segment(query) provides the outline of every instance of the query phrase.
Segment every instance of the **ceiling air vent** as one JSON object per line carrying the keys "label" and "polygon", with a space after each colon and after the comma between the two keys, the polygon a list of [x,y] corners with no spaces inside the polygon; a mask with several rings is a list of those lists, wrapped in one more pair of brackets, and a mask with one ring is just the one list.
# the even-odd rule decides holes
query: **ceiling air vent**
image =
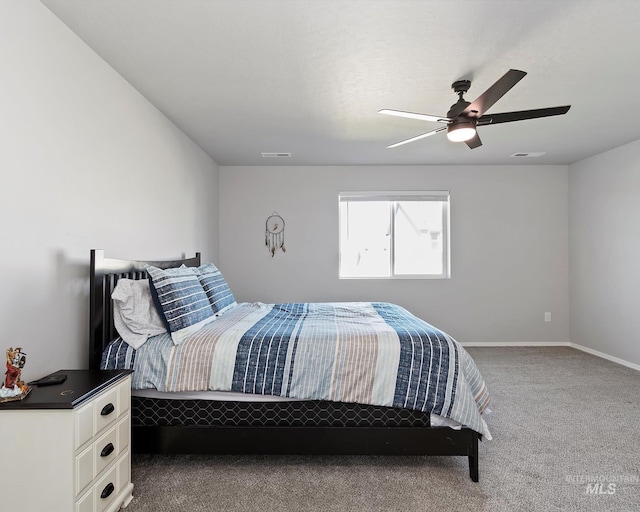
{"label": "ceiling air vent", "polygon": [[539,157],[545,154],[545,152],[518,152],[520,153],[515,153],[509,156],[514,157],[530,157],[528,158],[535,157]]}
{"label": "ceiling air vent", "polygon": [[263,158],[289,158],[291,157],[291,153],[287,152],[263,152],[261,153]]}

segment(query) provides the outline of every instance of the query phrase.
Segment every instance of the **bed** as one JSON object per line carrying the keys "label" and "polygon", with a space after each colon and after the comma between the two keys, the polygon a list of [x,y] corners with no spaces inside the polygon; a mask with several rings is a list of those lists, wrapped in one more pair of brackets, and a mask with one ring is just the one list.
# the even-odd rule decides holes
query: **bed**
{"label": "bed", "polygon": [[[203,267],[199,252],[192,258],[164,261],[145,261],[105,258],[103,250],[92,250],[90,269],[90,368],[128,367],[135,370],[132,397],[132,449],[139,453],[269,454],[447,455],[468,457],[470,479],[478,481],[478,440],[491,436],[481,415],[489,399],[484,383],[469,355],[453,339],[397,306],[383,303],[271,304],[226,302],[210,320],[185,329],[153,336],[136,349],[121,340],[116,325],[112,295],[119,282],[148,280],[158,286],[158,269],[177,273],[181,267],[197,273]],[[390,359],[394,368],[423,343],[406,321],[430,327],[429,336],[437,338],[429,350],[441,352],[427,360],[432,368],[439,364],[441,373],[420,369],[429,381],[424,385],[414,376],[419,373],[414,363],[405,377],[394,374],[393,390],[385,379],[371,379],[363,392],[361,375],[349,383],[345,373],[338,373],[340,382],[325,383],[323,378],[308,379],[307,375],[337,362],[324,362],[314,351],[318,344],[305,345],[301,331],[324,332],[319,340],[330,348],[324,351],[338,354],[341,366],[354,357],[343,331],[331,338],[323,327],[327,320],[313,320],[315,314],[331,313],[329,323],[341,321],[351,331],[356,325],[368,330],[368,322],[382,324],[384,333],[378,336],[376,352],[389,345],[381,342],[401,331],[412,340],[403,348],[377,354],[378,373],[386,373],[381,364]],[[149,368],[162,358],[172,361],[173,366],[162,367],[159,378]],[[215,338],[214,350],[204,342],[205,333]],[[269,345],[259,346],[255,340],[268,339]],[[214,311],[216,305],[202,280]],[[290,320],[302,312],[306,320]],[[201,375],[194,372],[202,366],[208,373]],[[274,338],[287,341],[274,345]],[[357,316],[364,310],[364,320]],[[415,384],[415,392],[407,391]],[[182,337],[176,342],[175,333]]]}

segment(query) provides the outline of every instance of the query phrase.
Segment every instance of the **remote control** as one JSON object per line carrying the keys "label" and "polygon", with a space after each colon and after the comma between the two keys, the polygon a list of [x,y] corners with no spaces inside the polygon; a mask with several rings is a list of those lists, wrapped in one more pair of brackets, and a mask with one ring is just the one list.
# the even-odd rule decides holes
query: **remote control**
{"label": "remote control", "polygon": [[42,378],[36,381],[29,383],[30,384],[38,386],[46,386],[60,384],[67,380],[67,375],[61,374],[59,375],[50,375]]}

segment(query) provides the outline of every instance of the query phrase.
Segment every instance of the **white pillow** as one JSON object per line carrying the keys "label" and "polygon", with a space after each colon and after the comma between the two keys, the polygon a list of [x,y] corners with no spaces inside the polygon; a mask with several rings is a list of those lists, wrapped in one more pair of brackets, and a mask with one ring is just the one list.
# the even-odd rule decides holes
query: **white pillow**
{"label": "white pillow", "polygon": [[114,318],[114,324],[119,334],[126,343],[136,349],[143,345],[149,337],[167,332],[165,325],[158,312],[151,296],[149,280],[133,280],[124,278],[119,280],[112,294]]}

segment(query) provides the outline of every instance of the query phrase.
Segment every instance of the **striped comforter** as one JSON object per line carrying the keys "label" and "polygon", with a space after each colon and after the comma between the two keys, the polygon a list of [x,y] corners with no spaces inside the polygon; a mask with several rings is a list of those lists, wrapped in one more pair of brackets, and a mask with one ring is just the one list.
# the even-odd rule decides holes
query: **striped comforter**
{"label": "striped comforter", "polygon": [[134,368],[133,389],[155,388],[161,391],[192,391],[215,390],[271,395],[294,398],[330,400],[414,409],[450,418],[490,438],[490,434],[481,414],[490,400],[486,386],[474,362],[464,349],[451,337],[396,305],[385,303],[299,303],[281,304],[241,303],[176,346],[167,333],[153,337],[137,350],[122,350],[122,344],[112,344],[103,355],[103,368],[124,367]]}

